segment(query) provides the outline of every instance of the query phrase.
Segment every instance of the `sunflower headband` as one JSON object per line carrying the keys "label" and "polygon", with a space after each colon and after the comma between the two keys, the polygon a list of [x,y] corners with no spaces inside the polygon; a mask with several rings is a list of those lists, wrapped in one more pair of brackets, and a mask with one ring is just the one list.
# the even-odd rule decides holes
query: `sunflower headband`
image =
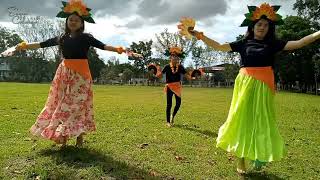
{"label": "sunflower headband", "polygon": [[165,56],[176,55],[180,58],[183,59],[184,59],[186,55],[185,51],[184,53],[180,47],[171,47],[171,48],[166,50],[164,54]]}
{"label": "sunflower headband", "polygon": [[86,6],[82,1],[83,0],[69,0],[69,2],[62,1],[63,6],[61,9],[63,10],[59,12],[56,17],[65,18],[66,18],[71,15],[71,14],[76,13],[81,17],[82,17],[84,21],[91,23],[95,23],[92,17],[91,16],[92,14],[90,13],[91,9]]}
{"label": "sunflower headband", "polygon": [[246,19],[242,22],[241,27],[248,26],[252,25],[254,22],[264,17],[274,22],[275,25],[280,25],[284,23],[282,19],[282,16],[276,13],[279,10],[280,6],[271,6],[267,3],[264,3],[259,6],[261,7],[252,6],[248,6],[249,13],[245,14]]}

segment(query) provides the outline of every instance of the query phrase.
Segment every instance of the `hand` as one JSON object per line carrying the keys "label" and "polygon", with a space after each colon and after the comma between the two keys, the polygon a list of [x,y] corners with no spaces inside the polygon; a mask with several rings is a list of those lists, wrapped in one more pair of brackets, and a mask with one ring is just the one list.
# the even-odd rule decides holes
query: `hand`
{"label": "hand", "polygon": [[202,40],[204,37],[204,36],[203,32],[201,32],[191,29],[189,30],[188,28],[189,33],[197,38],[198,40]]}
{"label": "hand", "polygon": [[126,53],[126,49],[122,47],[117,47],[115,48],[117,53],[120,54],[124,53],[125,51]]}
{"label": "hand", "polygon": [[27,44],[26,42],[22,42],[20,43],[16,46],[16,50],[19,51],[26,50],[28,45]]}
{"label": "hand", "polygon": [[158,78],[162,78],[162,71],[160,66],[158,65],[156,65],[157,71],[156,77]]}
{"label": "hand", "polygon": [[131,57],[136,58],[142,59],[144,57],[140,54],[138,53],[134,53],[136,52],[129,50],[131,49],[126,49],[126,52],[127,56]]}

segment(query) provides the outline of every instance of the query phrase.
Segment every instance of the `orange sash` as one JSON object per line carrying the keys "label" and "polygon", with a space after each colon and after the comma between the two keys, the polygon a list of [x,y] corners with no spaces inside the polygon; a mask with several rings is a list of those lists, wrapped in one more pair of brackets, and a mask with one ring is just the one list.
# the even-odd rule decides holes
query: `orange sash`
{"label": "orange sash", "polygon": [[274,75],[273,70],[270,66],[268,67],[245,67],[240,69],[240,73],[250,76],[267,84],[272,91],[275,92]]}
{"label": "orange sash", "polygon": [[92,79],[89,67],[88,60],[86,59],[64,59],[63,62],[64,65],[68,68],[75,71],[88,80],[92,80]]}
{"label": "orange sash", "polygon": [[182,87],[181,82],[173,82],[171,83],[167,83],[164,89],[164,92],[167,93],[167,88],[168,88],[172,91],[178,96],[181,97],[181,95]]}

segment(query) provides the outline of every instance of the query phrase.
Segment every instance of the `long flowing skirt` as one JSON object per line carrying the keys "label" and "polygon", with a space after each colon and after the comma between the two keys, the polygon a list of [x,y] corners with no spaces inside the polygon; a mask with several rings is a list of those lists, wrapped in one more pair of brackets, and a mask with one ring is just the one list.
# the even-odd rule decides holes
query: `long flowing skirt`
{"label": "long flowing skirt", "polygon": [[92,80],[88,78],[84,78],[81,74],[67,67],[63,61],[59,66],[54,77],[46,104],[42,111],[39,115],[35,123],[30,130],[32,134],[47,139],[55,141],[57,143],[63,143],[64,140],[69,138],[78,136],[83,133],[94,131],[96,129],[93,116],[93,103]]}
{"label": "long flowing skirt", "polygon": [[259,68],[242,68],[236,79],[230,110],[226,122],[220,127],[217,140],[217,146],[227,151],[232,153],[238,157],[265,162],[280,160],[285,154],[284,142],[280,134],[276,123],[274,101],[274,76],[271,67],[263,67]]}

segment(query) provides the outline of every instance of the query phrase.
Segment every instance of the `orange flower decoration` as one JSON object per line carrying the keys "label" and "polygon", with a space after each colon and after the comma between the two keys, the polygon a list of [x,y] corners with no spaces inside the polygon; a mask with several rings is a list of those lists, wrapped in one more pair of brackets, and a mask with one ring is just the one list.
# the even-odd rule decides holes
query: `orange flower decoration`
{"label": "orange flower decoration", "polygon": [[170,50],[170,54],[181,54],[182,52],[181,48],[179,47],[171,47]]}
{"label": "orange flower decoration", "polygon": [[86,5],[80,0],[70,0],[68,4],[63,8],[65,9],[63,9],[65,13],[70,13],[77,12],[79,16],[87,16],[89,15],[89,11],[87,9]]}
{"label": "orange flower decoration", "polygon": [[254,21],[261,18],[261,16],[265,15],[267,18],[273,21],[276,21],[277,19],[276,12],[275,12],[273,7],[266,3],[264,3],[259,6],[261,7],[257,7],[255,11],[254,10],[253,15],[251,19],[253,21]]}
{"label": "orange flower decoration", "polygon": [[284,24],[284,22],[281,15],[277,14],[278,9],[279,11],[280,6],[278,5],[272,6],[267,3],[264,3],[259,6],[261,7],[252,6],[248,6],[249,13],[246,13],[245,16],[246,17],[245,19],[240,26],[242,27],[247,26],[253,25],[255,21],[259,20],[260,19],[264,16],[271,21],[276,25],[280,25]]}
{"label": "orange flower decoration", "polygon": [[91,12],[90,14],[91,9],[86,6],[83,2],[82,0],[69,0],[69,2],[62,1],[63,7],[61,8],[62,10],[55,17],[66,18],[72,14],[76,12],[84,21],[91,23],[95,23],[92,17],[91,16]]}

